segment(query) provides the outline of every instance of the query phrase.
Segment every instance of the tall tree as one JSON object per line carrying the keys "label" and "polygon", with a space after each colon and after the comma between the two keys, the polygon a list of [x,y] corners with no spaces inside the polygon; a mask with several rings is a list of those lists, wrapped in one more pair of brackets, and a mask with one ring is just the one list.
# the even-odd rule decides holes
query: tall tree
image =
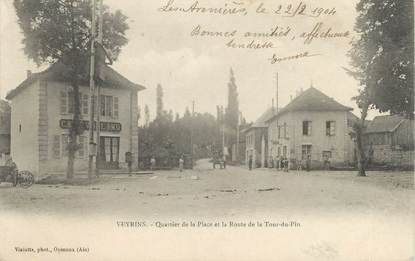
{"label": "tall tree", "polygon": [[148,105],[146,104],[144,108],[144,117],[145,127],[148,127],[150,122],[150,113]]}
{"label": "tall tree", "polygon": [[[67,178],[72,180],[74,173],[74,168],[75,154],[78,149],[77,138],[82,132],[80,121],[80,111],[79,88],[80,83],[89,77],[86,66],[90,53],[91,39],[91,21],[92,13],[91,2],[86,0],[14,0],[14,5],[18,18],[18,22],[23,33],[23,38],[24,52],[28,58],[32,60],[38,65],[45,64],[52,64],[58,62],[62,63],[69,71],[65,80],[69,82],[73,90],[73,101],[74,106],[73,123],[69,133],[68,157]],[[128,42],[125,33],[128,28],[126,21],[128,18],[119,11],[111,12],[107,6],[103,6],[103,46],[113,55],[112,59],[116,60],[123,46]]]}
{"label": "tall tree", "polygon": [[156,104],[157,106],[156,117],[160,117],[163,113],[163,90],[161,84],[158,84],[156,90]]}
{"label": "tall tree", "polygon": [[365,176],[365,165],[366,159],[363,146],[363,134],[365,130],[365,121],[369,109],[375,109],[381,112],[389,112],[393,114],[404,114],[409,117],[413,117],[414,106],[413,79],[414,48],[413,41],[413,26],[414,22],[413,11],[413,0],[386,0],[382,1],[372,0],[361,0],[357,5],[358,16],[355,25],[355,30],[358,34],[358,38],[352,43],[352,48],[349,53],[353,70],[346,70],[359,81],[361,87],[355,99],[361,111],[360,121],[355,124],[353,135],[356,141],[358,161],[359,175]]}
{"label": "tall tree", "polygon": [[[236,143],[238,119],[239,117],[239,107],[237,87],[233,70],[231,67],[230,72],[230,80],[228,84],[228,102],[225,111],[224,119],[225,123],[226,145],[228,149],[233,147],[231,146]],[[228,152],[232,153],[232,150]],[[231,157],[232,159],[232,155],[228,155]]]}

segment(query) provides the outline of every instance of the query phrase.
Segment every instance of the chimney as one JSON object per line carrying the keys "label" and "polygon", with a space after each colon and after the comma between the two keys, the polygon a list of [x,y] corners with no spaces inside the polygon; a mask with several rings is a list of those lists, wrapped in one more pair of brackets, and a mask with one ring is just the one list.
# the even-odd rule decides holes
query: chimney
{"label": "chimney", "polygon": [[27,70],[26,72],[27,74],[27,78],[30,78],[32,74],[32,71],[31,70]]}
{"label": "chimney", "polygon": [[290,95],[290,101],[292,101],[293,97],[294,96]]}

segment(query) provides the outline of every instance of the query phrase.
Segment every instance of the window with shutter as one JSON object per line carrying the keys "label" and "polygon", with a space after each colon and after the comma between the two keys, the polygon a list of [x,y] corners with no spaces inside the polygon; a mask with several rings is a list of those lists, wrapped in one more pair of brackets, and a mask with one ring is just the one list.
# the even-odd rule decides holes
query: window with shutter
{"label": "window with shutter", "polygon": [[53,138],[53,157],[56,159],[60,158],[60,153],[61,149],[60,148],[60,144],[61,138],[60,140],[60,135],[55,135]]}
{"label": "window with shutter", "polygon": [[68,103],[68,111],[66,112],[70,113],[73,113],[74,111],[74,95],[73,91],[68,91],[68,95],[67,96],[68,100],[67,105]]}
{"label": "window with shutter", "polygon": [[61,90],[60,95],[60,110],[61,114],[66,114],[67,112],[67,92],[65,90]]}
{"label": "window with shutter", "polygon": [[114,97],[113,100],[113,106],[114,104],[113,108],[114,106],[113,112],[114,118],[118,119],[119,115],[119,106],[118,97]]}
{"label": "window with shutter", "polygon": [[106,96],[105,99],[106,97],[106,102],[105,106],[106,108],[105,107],[106,116],[111,117],[113,116],[113,97],[111,96]]}

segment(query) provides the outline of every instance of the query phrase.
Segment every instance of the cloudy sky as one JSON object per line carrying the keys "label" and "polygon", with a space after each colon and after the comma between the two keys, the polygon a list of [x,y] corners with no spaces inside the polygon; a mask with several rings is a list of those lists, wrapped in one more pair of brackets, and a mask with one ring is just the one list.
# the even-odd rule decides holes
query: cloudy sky
{"label": "cloudy sky", "polygon": [[[275,26],[283,27],[290,26],[295,33],[311,31],[316,23],[323,21],[325,28],[332,27],[334,31],[353,31],[353,25],[356,14],[354,8],[357,0],[314,0],[302,1],[309,8],[321,7],[336,8],[336,15],[316,18],[304,16],[289,18],[278,15],[259,15],[254,12],[260,2],[255,0],[240,0],[237,4],[248,9],[248,14],[230,16],[199,14],[158,12],[158,8],[166,4],[168,0],[103,0],[113,9],[119,9],[129,17],[130,29],[127,33],[129,40],[114,68],[131,80],[148,88],[139,94],[140,105],[149,104],[152,116],[155,112],[155,89],[158,82],[163,86],[165,94],[165,107],[181,114],[193,99],[196,103],[196,111],[215,113],[216,105],[226,105],[227,85],[230,67],[234,70],[239,93],[240,109],[248,120],[254,120],[272,103],[272,99],[275,95],[275,73],[279,73],[279,104],[284,105],[301,89],[307,89],[312,82],[314,86],[341,103],[356,108],[351,99],[357,92],[358,87],[357,82],[346,74],[342,67],[349,67],[349,61],[346,55],[353,35],[343,39],[315,40],[309,45],[304,45],[299,39],[294,41],[272,39],[275,48],[259,50],[234,49],[224,46],[231,39],[200,37],[191,37],[190,33],[195,26],[200,25],[203,29],[211,31],[268,32]],[[22,37],[12,5],[12,0],[1,1],[0,34],[0,98],[4,97],[8,91],[14,88],[25,78],[26,70],[38,71],[43,68],[38,68],[24,57],[21,42]],[[275,53],[277,57],[291,56],[307,51],[318,56],[270,64],[269,58]],[[221,7],[225,5],[234,6],[235,2],[219,0],[199,0],[199,6]],[[287,0],[265,1],[264,6],[271,7],[288,4]],[[195,0],[177,0],[172,4],[182,7],[189,7]],[[298,5],[301,1],[290,1],[294,6]],[[242,42],[247,40],[238,37],[237,41]],[[262,41],[266,38],[257,38]]]}

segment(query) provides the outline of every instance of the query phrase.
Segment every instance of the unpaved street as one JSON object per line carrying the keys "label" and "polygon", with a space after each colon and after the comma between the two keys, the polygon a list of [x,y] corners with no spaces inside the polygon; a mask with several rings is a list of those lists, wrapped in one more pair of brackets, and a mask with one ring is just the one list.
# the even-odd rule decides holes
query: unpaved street
{"label": "unpaved street", "polygon": [[[405,260],[413,254],[412,237],[413,231],[413,173],[397,172],[369,172],[366,178],[357,177],[351,172],[279,172],[267,169],[248,170],[244,168],[230,166],[225,170],[213,169],[208,161],[200,161],[193,171],[161,171],[145,175],[110,175],[102,177],[99,183],[86,186],[50,185],[35,185],[29,189],[2,187],[0,191],[0,210],[5,224],[31,224],[29,230],[38,233],[46,226],[62,229],[62,224],[78,224],[78,229],[92,229],[90,221],[96,226],[115,229],[112,237],[117,238],[124,234],[117,234],[124,229],[117,226],[115,221],[145,221],[147,225],[143,232],[167,235],[175,228],[156,228],[154,220],[166,223],[193,220],[207,223],[211,221],[260,222],[276,223],[281,222],[295,222],[299,227],[250,229],[239,227],[218,229],[213,233],[202,226],[182,233],[197,233],[202,237],[230,237],[228,232],[237,233],[246,252],[252,247],[251,235],[255,235],[257,243],[272,239],[282,247],[274,255],[282,260]],[[241,260],[254,260],[255,254],[241,251]],[[274,253],[269,244],[262,245],[262,255]],[[217,260],[223,260],[230,249],[226,248],[216,256]],[[93,239],[86,237],[86,241],[90,245],[106,238]],[[187,239],[178,233],[175,237],[178,243]],[[128,235],[134,238],[138,234]],[[193,256],[197,259],[197,252]]]}

